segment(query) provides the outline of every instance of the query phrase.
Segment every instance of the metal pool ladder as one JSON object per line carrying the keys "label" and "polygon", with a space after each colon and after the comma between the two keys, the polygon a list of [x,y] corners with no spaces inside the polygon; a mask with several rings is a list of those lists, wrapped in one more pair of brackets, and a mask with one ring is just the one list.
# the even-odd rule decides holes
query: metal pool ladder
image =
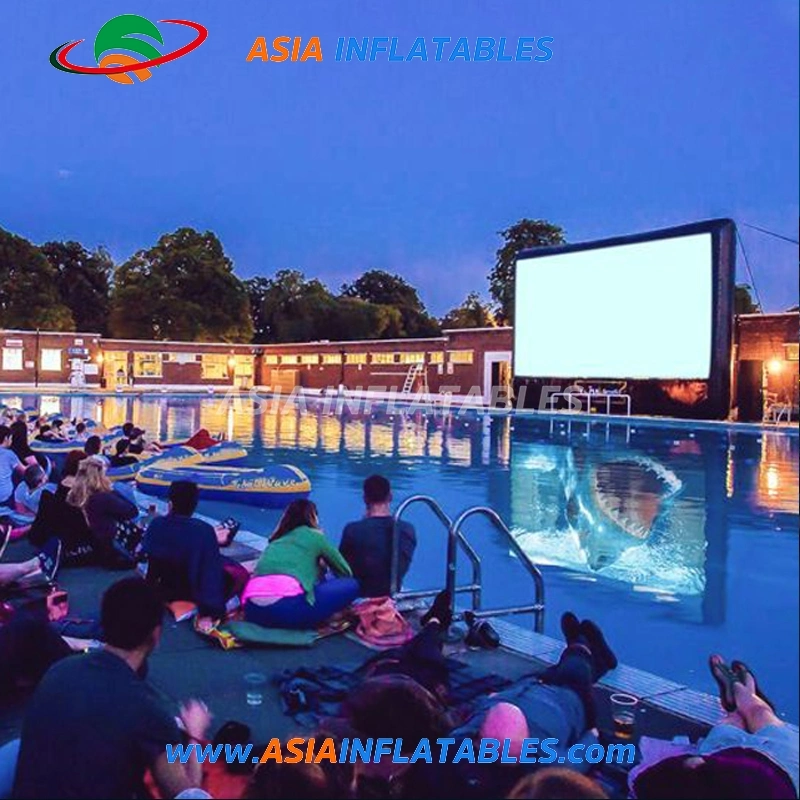
{"label": "metal pool ladder", "polygon": [[[399,538],[397,534],[398,524],[406,510],[412,505],[421,504],[428,506],[447,532],[447,548],[445,586],[450,592],[453,612],[457,594],[470,593],[472,610],[476,618],[532,613],[536,633],[543,633],[545,605],[543,576],[537,566],[528,558],[503,520],[494,509],[483,506],[469,507],[453,521],[444,511],[435,499],[426,495],[414,495],[404,500],[397,509],[394,518],[391,571],[391,585],[392,595],[395,600],[417,599],[435,596],[441,588],[412,591],[401,591],[399,583]],[[482,570],[481,559],[467,538],[463,528],[465,521],[473,516],[482,516],[488,519],[505,538],[507,543],[527,571],[534,584],[534,602],[530,604],[487,609],[482,608]],[[471,583],[456,585],[458,556],[461,551],[471,564]]]}

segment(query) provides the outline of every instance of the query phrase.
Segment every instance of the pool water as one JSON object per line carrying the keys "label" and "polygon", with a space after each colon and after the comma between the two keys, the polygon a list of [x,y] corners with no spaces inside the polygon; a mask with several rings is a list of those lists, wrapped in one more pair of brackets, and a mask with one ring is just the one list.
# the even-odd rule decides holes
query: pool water
{"label": "pool water", "polygon": [[[513,530],[526,554],[543,569],[546,589],[546,632],[557,637],[559,616],[566,608],[599,621],[624,662],[710,693],[715,689],[705,665],[710,652],[744,660],[753,669],[785,718],[798,722],[798,488],[800,441],[795,431],[755,431],[686,423],[613,422],[548,416],[490,416],[480,412],[453,414],[387,411],[375,405],[370,411],[337,410],[316,402],[265,405],[246,399],[154,395],[139,397],[4,397],[6,404],[93,418],[109,426],[131,419],[160,439],[185,437],[201,426],[248,446],[248,464],[291,463],[308,473],[325,530],[336,542],[345,523],[363,514],[359,488],[364,477],[378,471],[391,479],[396,500],[418,493],[433,495],[452,518],[468,506],[487,505],[496,509]],[[504,540],[481,519],[468,521],[465,532],[483,560],[485,607],[532,601],[532,583]],[[440,587],[445,577],[445,531],[428,510],[417,505],[406,516],[418,529],[419,547],[406,583],[409,588]],[[204,503],[200,511],[213,516],[237,516],[245,528],[267,535],[280,512],[230,504]]]}

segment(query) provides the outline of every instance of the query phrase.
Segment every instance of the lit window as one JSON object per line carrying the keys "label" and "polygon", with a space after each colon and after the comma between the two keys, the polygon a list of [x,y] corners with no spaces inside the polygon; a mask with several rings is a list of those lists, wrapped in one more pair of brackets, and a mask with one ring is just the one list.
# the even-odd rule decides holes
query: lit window
{"label": "lit window", "polygon": [[796,343],[785,343],[785,354],[786,360],[791,361],[799,361],[799,356],[800,344]]}
{"label": "lit window", "polygon": [[319,363],[319,358],[318,354],[304,354],[299,357],[300,359],[300,363],[304,365],[315,365]]}
{"label": "lit window", "polygon": [[425,352],[403,352],[396,355],[399,355],[398,363],[403,364],[410,364],[425,363]]}
{"label": "lit window", "polygon": [[23,348],[14,348],[4,347],[2,354],[2,368],[6,371],[19,371],[23,369]]}
{"label": "lit window", "polygon": [[395,364],[395,353],[378,352],[380,353],[371,353],[371,363],[373,364],[380,365]]}
{"label": "lit window", "polygon": [[290,355],[284,355],[280,356],[280,364],[293,364],[295,365],[299,363],[299,355],[292,354]]}
{"label": "lit window", "polygon": [[432,364],[444,364],[444,351],[434,351],[429,353],[429,362]]}
{"label": "lit window", "polygon": [[254,360],[252,356],[242,355],[237,355],[233,357],[235,358],[234,373],[234,377],[252,377],[254,374]]}
{"label": "lit window", "polygon": [[322,364],[327,365],[340,365],[342,362],[342,357],[340,353],[329,353],[322,355]]}
{"label": "lit window", "polygon": [[265,354],[264,357],[264,363],[268,365],[276,365],[279,363],[279,359],[278,355],[274,354]]}
{"label": "lit window", "polygon": [[473,364],[474,356],[474,350],[454,350],[449,352],[449,359],[450,363],[454,364],[469,365]]}
{"label": "lit window", "polygon": [[367,353],[346,353],[346,364],[367,364]]}
{"label": "lit window", "polygon": [[141,378],[149,378],[162,377],[162,359],[160,353],[138,352],[134,352],[134,377]]}
{"label": "lit window", "polygon": [[53,348],[43,348],[41,351],[40,367],[42,371],[61,371],[62,367],[61,350]]}
{"label": "lit window", "polygon": [[202,354],[201,358],[202,368],[202,378],[205,380],[227,380],[228,376],[228,356],[224,354],[215,354]]}

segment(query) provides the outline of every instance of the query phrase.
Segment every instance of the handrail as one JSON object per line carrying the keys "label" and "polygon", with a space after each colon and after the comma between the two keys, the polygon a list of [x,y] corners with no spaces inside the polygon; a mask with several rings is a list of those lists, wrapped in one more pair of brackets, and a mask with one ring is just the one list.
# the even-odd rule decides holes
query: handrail
{"label": "handrail", "polygon": [[[434,498],[426,495],[414,495],[401,502],[393,517],[391,570],[390,586],[392,596],[397,599],[427,597],[436,593],[440,590],[428,591],[401,592],[399,572],[399,535],[397,535],[397,526],[404,512],[413,504],[422,503],[428,506],[445,528],[448,535],[445,586],[450,592],[451,598],[455,598],[456,593],[469,591],[472,595],[472,610],[479,610],[481,606],[481,591],[482,581],[481,562],[477,553],[467,540],[453,528],[453,522]],[[464,586],[456,586],[457,570],[457,551],[460,546],[472,565],[472,583]]]}
{"label": "handrail", "polygon": [[[510,546],[521,562],[525,566],[534,582],[535,590],[535,605],[519,606],[481,612],[475,616],[488,616],[501,614],[528,613],[532,612],[534,616],[534,628],[537,633],[543,633],[544,627],[544,613],[545,607],[544,584],[542,573],[523,551],[518,542],[500,516],[490,507],[476,506],[463,511],[452,525],[450,531],[450,540],[462,539],[466,543],[466,537],[460,532],[465,520],[474,515],[481,515],[487,517],[505,536]],[[456,599],[453,594],[453,606]]]}

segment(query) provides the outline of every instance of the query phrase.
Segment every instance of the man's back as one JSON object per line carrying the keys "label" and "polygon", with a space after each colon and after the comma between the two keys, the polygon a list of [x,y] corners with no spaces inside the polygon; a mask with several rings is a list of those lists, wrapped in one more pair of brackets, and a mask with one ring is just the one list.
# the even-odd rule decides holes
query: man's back
{"label": "man's back", "polygon": [[121,657],[103,651],[86,655],[71,656],[50,669],[38,687],[28,707],[22,730],[22,741],[13,794],[17,798],[65,797],[86,798],[131,797],[140,790],[144,772],[164,750],[166,743],[180,743],[181,735],[173,718],[153,687],[138,677]]}
{"label": "man's back", "polygon": [[153,576],[161,586],[167,600],[191,600],[201,607],[201,613],[219,616],[224,613],[224,567],[214,530],[210,524],[196,518],[174,514],[170,514],[153,520],[145,533],[143,548],[150,558]]}
{"label": "man's back", "polygon": [[[354,576],[359,582],[361,589],[361,596],[368,597],[384,596],[390,594],[393,518],[388,516],[370,517],[347,524],[342,535],[340,551],[352,568]],[[398,526],[399,544],[399,577],[401,582],[409,569],[416,546],[416,536],[413,526],[406,522],[401,521]]]}

